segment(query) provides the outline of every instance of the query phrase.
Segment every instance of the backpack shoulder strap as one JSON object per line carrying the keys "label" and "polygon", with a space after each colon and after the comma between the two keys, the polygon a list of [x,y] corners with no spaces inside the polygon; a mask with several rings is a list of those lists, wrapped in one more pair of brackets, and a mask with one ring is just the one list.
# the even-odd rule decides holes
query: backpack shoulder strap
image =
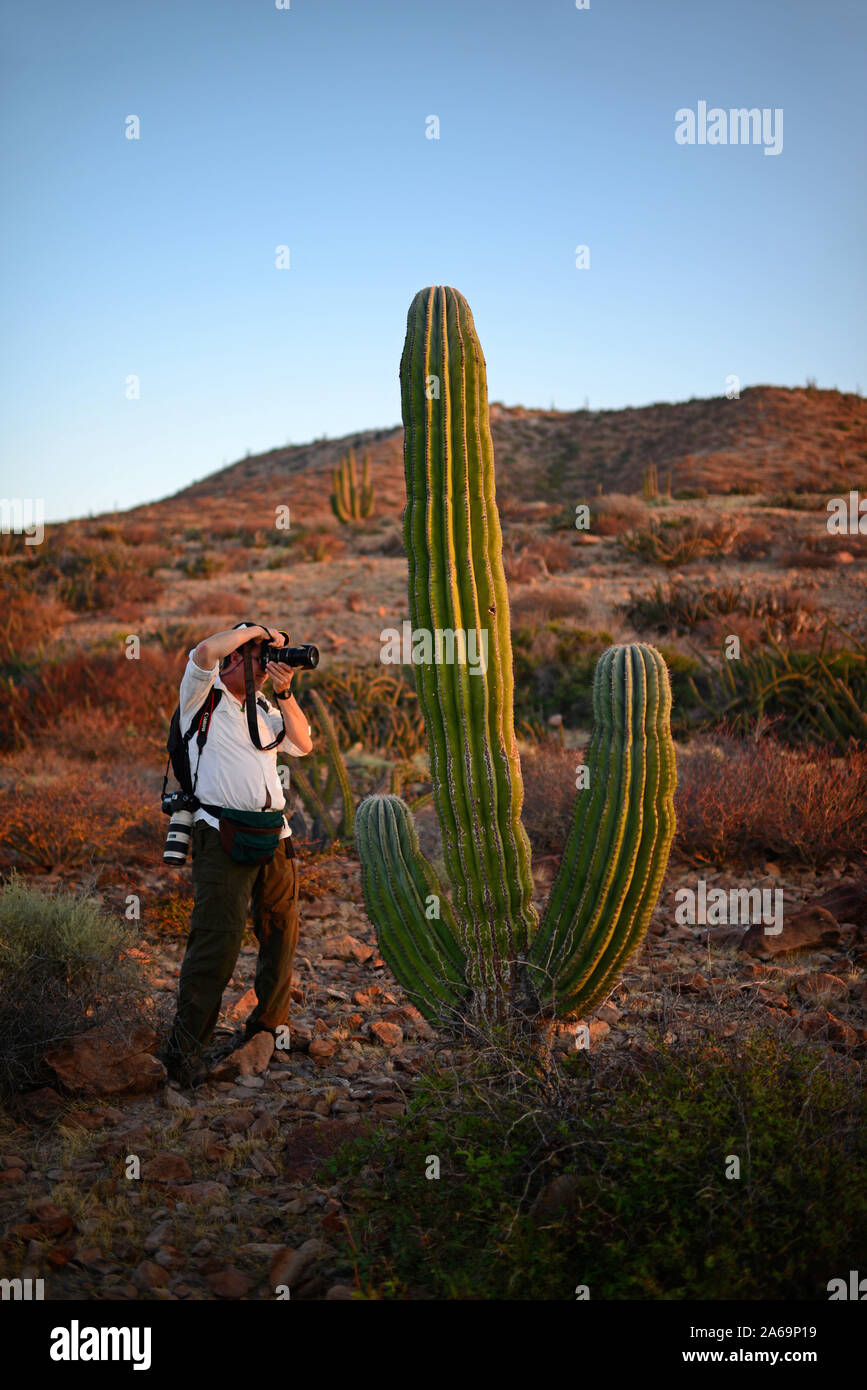
{"label": "backpack shoulder strap", "polygon": [[203,747],[207,737],[210,720],[222,697],[222,690],[212,688],[209,694],[194,715],[187,732],[183,736],[184,743],[188,745],[194,735],[200,752]]}

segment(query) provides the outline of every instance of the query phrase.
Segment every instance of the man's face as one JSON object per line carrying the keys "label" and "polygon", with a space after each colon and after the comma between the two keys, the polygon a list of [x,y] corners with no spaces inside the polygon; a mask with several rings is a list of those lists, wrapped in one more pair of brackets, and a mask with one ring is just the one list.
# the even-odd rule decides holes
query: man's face
{"label": "man's face", "polygon": [[246,644],[233,653],[228,664],[221,673],[221,678],[225,681],[226,676],[230,676],[230,684],[239,683],[243,686],[244,680],[244,655],[245,649],[249,648],[252,659],[252,670],[255,690],[259,693],[268,677],[261,665],[260,659],[263,643],[260,639]]}

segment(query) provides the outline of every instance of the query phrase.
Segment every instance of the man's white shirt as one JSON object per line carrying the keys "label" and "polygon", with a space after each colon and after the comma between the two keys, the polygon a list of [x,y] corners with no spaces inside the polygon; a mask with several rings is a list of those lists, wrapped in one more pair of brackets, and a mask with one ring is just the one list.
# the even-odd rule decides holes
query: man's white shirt
{"label": "man's white shirt", "polygon": [[[251,741],[244,706],[223,684],[219,676],[219,662],[211,670],[202,670],[195,662],[191,650],[180,687],[179,705],[181,732],[187,732],[194,715],[204,702],[212,687],[222,691],[222,696],[212,716],[200,760],[195,738],[189,744],[190,769],[194,779],[199,768],[194,790],[200,802],[241,811],[280,810],[286,806],[285,792],[277,771],[277,751],[300,757],[305,755],[287,736],[274,750],[266,751],[257,750]],[[280,711],[265,701],[267,711],[257,704],[259,736],[263,745],[271,742],[284,728]],[[199,807],[194,817],[218,829],[217,819]],[[285,818],[281,838],[292,835]]]}

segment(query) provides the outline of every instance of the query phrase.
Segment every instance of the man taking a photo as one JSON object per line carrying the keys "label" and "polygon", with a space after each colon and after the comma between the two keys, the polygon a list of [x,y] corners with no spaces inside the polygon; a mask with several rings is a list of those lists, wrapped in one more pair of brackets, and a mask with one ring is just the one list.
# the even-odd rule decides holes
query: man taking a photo
{"label": "man taking a photo", "polygon": [[[248,625],[209,636],[191,651],[180,687],[179,713],[182,733],[186,731],[207,699],[213,703],[203,747],[190,742],[190,758],[198,803],[192,826],[192,868],[194,903],[187,946],[180,974],[177,1010],[172,1031],[162,1056],[171,1078],[195,1086],[209,1071],[201,1056],[215,1029],[225,988],[233,973],[241,945],[250,901],[259,949],[255,980],[257,1003],[246,1023],[245,1040],[288,1024],[292,967],[298,936],[298,881],[294,848],[285,816],[276,815],[286,804],[273,743],[292,756],[303,756],[313,751],[309,725],[291,691],[293,669],[271,660],[264,668],[260,660],[263,642],[278,648],[286,644],[286,634],[257,625]],[[245,652],[250,653],[260,750],[253,743],[246,708]],[[259,695],[267,678],[273,680],[276,708]]]}

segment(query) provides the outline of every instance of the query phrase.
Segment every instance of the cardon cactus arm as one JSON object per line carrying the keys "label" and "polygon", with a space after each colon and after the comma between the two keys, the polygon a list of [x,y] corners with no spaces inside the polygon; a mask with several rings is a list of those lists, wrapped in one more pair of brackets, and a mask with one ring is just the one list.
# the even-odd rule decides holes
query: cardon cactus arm
{"label": "cardon cactus arm", "polygon": [[609,648],[599,660],[594,679],[594,730],[586,762],[590,785],[578,794],[573,824],[544,917],[530,950],[530,979],[543,1007],[558,1014],[589,1011],[606,996],[622,966],[642,941],[661,888],[675,827],[673,798],[676,782],[675,751],[670,729],[671,692],[665,663],[655,648],[642,644]]}
{"label": "cardon cactus arm", "polygon": [[466,993],[464,957],[458,945],[454,914],[431,864],[422,856],[409,808],[398,796],[371,796],[360,803],[356,818],[356,842],[362,867],[362,886],[367,912],[376,929],[380,949],[405,992],[426,1018],[439,1022],[461,1013]]}

